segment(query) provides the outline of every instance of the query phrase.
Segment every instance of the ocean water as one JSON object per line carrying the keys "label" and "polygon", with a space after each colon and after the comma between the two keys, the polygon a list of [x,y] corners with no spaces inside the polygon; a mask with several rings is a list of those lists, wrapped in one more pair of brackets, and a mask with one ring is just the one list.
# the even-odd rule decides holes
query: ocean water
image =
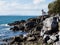
{"label": "ocean water", "polygon": [[0,40],[6,39],[12,37],[17,36],[21,34],[27,34],[24,32],[19,31],[15,32],[11,31],[10,28],[14,26],[10,26],[6,24],[16,21],[25,20],[29,19],[27,18],[32,18],[37,16],[0,16]]}
{"label": "ocean water", "polygon": [[0,16],[0,24],[5,24],[10,23],[16,21],[23,20],[27,20],[28,18],[32,18],[37,16]]}

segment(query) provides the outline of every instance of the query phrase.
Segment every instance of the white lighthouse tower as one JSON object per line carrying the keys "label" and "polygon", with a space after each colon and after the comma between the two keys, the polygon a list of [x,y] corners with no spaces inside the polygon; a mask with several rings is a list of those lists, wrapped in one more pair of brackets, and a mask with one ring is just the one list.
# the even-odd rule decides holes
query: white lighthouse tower
{"label": "white lighthouse tower", "polygon": [[46,13],[42,8],[42,15],[46,15]]}

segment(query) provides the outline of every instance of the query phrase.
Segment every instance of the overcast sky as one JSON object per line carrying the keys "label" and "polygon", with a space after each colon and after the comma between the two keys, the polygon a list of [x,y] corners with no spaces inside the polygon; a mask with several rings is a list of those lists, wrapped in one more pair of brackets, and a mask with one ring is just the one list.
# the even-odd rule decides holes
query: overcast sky
{"label": "overcast sky", "polygon": [[0,0],[0,15],[41,15],[41,10],[44,9],[47,13],[48,9],[48,4],[54,0]]}

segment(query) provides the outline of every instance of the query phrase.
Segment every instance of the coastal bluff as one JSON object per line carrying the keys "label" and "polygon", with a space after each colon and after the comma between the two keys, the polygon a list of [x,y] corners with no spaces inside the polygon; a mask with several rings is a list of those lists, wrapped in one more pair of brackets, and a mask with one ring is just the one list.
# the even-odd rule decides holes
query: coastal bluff
{"label": "coastal bluff", "polygon": [[[56,33],[58,33],[60,31],[60,16],[58,15],[58,16],[55,15],[55,16],[43,15],[43,16],[39,16],[34,18],[30,18],[26,20],[15,21],[16,22],[8,23],[9,26],[14,26],[12,28],[9,29],[12,30],[13,32],[16,32],[16,31],[22,31],[22,32],[26,32],[26,34],[23,35],[15,36],[15,37],[12,37],[12,41],[8,43],[7,45],[44,45],[43,42],[44,42],[43,36],[41,36],[42,33],[41,33],[41,31],[44,31],[42,29],[44,27],[44,24],[45,22],[44,21],[51,18],[50,17],[54,17],[52,18],[53,21],[58,18],[58,27],[57,28],[58,28],[58,31]],[[49,44],[50,45],[54,44],[56,42],[50,44],[50,43],[45,44],[45,45]],[[47,30],[45,33],[43,32],[45,34],[46,33],[46,34],[49,34],[50,35]],[[52,34],[51,35],[55,34],[55,32],[52,32]],[[57,24],[57,22],[55,21],[55,24],[54,25],[56,25]],[[8,42],[7,39],[2,41],[5,41]],[[52,26],[51,26],[51,29],[52,29]],[[50,29],[49,31],[51,31]],[[45,29],[48,30],[48,29]],[[54,20],[53,20],[54,19]],[[44,23],[43,23],[44,22]],[[52,24],[52,23],[51,23]],[[48,24],[49,25],[49,24]],[[55,26],[54,27],[55,27]],[[47,33],[46,33],[47,32]]]}

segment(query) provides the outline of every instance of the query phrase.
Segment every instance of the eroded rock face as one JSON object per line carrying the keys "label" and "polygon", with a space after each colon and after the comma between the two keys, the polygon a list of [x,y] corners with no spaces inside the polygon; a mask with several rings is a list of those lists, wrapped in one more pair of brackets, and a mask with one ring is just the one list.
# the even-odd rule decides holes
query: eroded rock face
{"label": "eroded rock face", "polygon": [[57,17],[53,16],[54,17],[50,17],[44,20],[43,23],[43,27],[41,31],[41,34],[43,38],[43,42],[46,43],[50,43],[48,44],[53,43],[59,41],[59,40],[58,36],[59,37],[58,33],[59,31],[58,26],[59,28],[58,23],[60,21],[56,21],[59,19]]}
{"label": "eroded rock face", "polygon": [[44,32],[48,31],[49,32],[50,31],[53,35],[53,33],[58,32],[58,24],[57,19],[59,18],[55,17],[49,17],[51,18],[47,18],[47,19],[43,21],[43,25],[42,32],[46,33]]}

